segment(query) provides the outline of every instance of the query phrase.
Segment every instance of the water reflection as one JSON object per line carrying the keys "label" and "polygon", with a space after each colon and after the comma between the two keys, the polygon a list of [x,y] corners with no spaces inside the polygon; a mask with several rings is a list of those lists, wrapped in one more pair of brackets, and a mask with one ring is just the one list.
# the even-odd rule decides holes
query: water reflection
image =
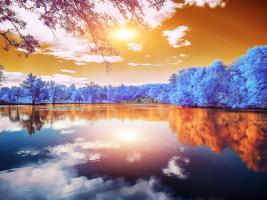
{"label": "water reflection", "polygon": [[[52,127],[55,129],[60,130],[62,134],[74,133],[73,126],[81,126],[86,123],[106,119],[134,120],[157,121],[167,121],[171,129],[176,135],[178,141],[184,144],[189,144],[195,146],[207,146],[215,152],[221,152],[226,148],[230,148],[236,152],[247,164],[250,169],[257,170],[267,170],[267,114],[264,112],[234,112],[210,109],[183,108],[183,109],[171,106],[164,105],[155,107],[151,107],[119,105],[94,106],[82,105],[73,105],[69,106],[60,105],[56,106],[50,106],[46,107],[42,106],[36,107],[27,106],[19,107],[1,107],[1,118],[8,117],[11,123],[7,129],[16,131],[25,128],[30,135],[35,133],[43,128]],[[136,140],[137,135],[131,130],[126,130],[118,133],[118,138],[125,141]],[[5,131],[5,127],[1,127],[0,131]]]}
{"label": "water reflection", "polygon": [[[126,199],[180,199],[209,198],[229,199],[246,198],[261,199],[262,195],[267,196],[263,186],[267,184],[267,140],[266,132],[267,128],[267,112],[237,112],[209,109],[183,108],[166,105],[81,105],[52,105],[50,106],[8,106],[0,107],[0,199]],[[26,131],[31,137],[26,136]]]}

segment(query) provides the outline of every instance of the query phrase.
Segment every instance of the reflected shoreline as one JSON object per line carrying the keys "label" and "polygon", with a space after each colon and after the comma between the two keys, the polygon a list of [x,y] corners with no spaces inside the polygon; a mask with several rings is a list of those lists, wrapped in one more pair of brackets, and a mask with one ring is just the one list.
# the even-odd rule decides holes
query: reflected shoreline
{"label": "reflected shoreline", "polygon": [[1,104],[0,102],[0,108],[5,107],[14,107],[29,106],[37,108],[39,107],[48,106],[114,106],[119,105],[126,106],[124,105],[131,106],[170,106],[175,107],[181,109],[205,109],[221,111],[228,112],[267,112],[267,108],[240,108],[224,107],[220,107],[202,106],[204,107],[198,106],[182,106],[165,103],[134,103],[128,102],[130,103],[124,102],[126,103],[53,103],[36,104],[26,103],[21,103],[17,104],[7,103]]}
{"label": "reflected shoreline", "polygon": [[142,105],[122,104],[96,104],[92,105],[84,104],[58,104],[44,106],[40,105],[36,106],[0,106],[0,113],[1,117],[7,117],[11,124],[15,124],[21,128],[27,130],[28,134],[31,135],[50,125],[60,120],[68,119],[74,123],[78,118],[90,122],[113,119],[122,120],[164,121],[169,122],[169,127],[176,136],[177,141],[187,145],[196,146],[204,146],[209,148],[214,152],[218,153],[228,148],[232,150],[246,163],[248,168],[257,171],[267,171],[267,113],[263,111],[238,111],[219,109],[210,109],[198,108],[180,107],[169,105],[162,105],[146,104]]}

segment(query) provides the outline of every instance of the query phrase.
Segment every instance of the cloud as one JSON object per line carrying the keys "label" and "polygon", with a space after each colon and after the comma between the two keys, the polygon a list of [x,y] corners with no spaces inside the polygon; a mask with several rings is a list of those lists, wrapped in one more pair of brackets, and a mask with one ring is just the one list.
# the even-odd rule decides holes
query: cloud
{"label": "cloud", "polygon": [[191,42],[183,38],[189,30],[189,27],[185,26],[178,26],[176,29],[172,30],[164,30],[162,35],[166,37],[169,43],[173,48],[177,48],[185,46],[187,46],[191,45]]}
{"label": "cloud", "polygon": [[162,66],[162,65],[147,63],[128,63],[129,66],[134,66],[132,67],[139,66]]}
{"label": "cloud", "polygon": [[[52,31],[52,30],[45,26],[36,13],[29,12],[21,8],[16,7],[14,9],[20,18],[27,22],[26,29],[21,31],[22,33],[27,34],[29,33],[37,38],[42,43],[48,44],[51,47],[36,51],[38,53],[48,55],[67,60],[71,60],[78,65],[85,65],[89,63],[104,63],[105,60],[112,63],[115,62],[122,62],[124,58],[114,55],[103,57],[99,55],[93,55],[90,53],[93,47],[94,49],[96,45],[85,36],[74,35],[66,32],[63,28],[59,27]],[[172,0],[166,0],[161,8],[158,10],[150,6],[149,1],[143,1],[144,13],[144,20],[146,24],[152,28],[157,28],[166,20],[172,17],[175,13],[177,9],[181,9],[190,6],[196,6],[203,7],[207,5],[212,8],[219,7],[225,7],[226,3],[222,0],[186,0],[182,3],[177,3]],[[125,19],[122,16],[118,9],[113,6],[112,3],[103,3],[99,2],[95,4],[96,8],[95,9],[106,14],[108,14],[115,18],[120,23],[126,23]],[[171,32],[168,31],[163,34],[172,39],[168,39],[170,44],[175,48],[183,46],[188,46],[191,44],[189,40],[184,40],[178,37],[172,36]],[[0,29],[6,30],[12,27],[8,22],[0,23]],[[131,47],[135,51],[143,50],[139,47]]]}
{"label": "cloud", "polygon": [[25,80],[27,76],[27,75],[21,72],[9,72],[4,70],[3,73],[4,77],[5,77],[3,86],[6,87],[17,86],[21,84],[23,80]]}
{"label": "cloud", "polygon": [[188,55],[182,53],[178,55],[181,57],[188,57]]}
{"label": "cloud", "polygon": [[[142,1],[142,3],[144,14],[144,20],[147,25],[152,28],[156,28],[160,26],[161,26],[164,21],[173,17],[176,12],[177,9],[182,9],[189,6],[194,6],[203,7],[207,5],[212,8],[214,8],[218,6],[223,7],[225,6],[225,2],[222,1],[224,0],[185,0],[181,3],[177,3],[173,0],[166,0],[160,9],[158,10],[155,8],[151,7],[149,2],[145,0],[146,1]],[[116,8],[109,2],[102,3],[100,2],[96,4],[96,10],[103,13],[107,14],[111,16],[115,19],[121,24],[123,24],[127,23],[117,8]]]}
{"label": "cloud", "polygon": [[59,70],[64,73],[72,73],[72,74],[77,72],[73,70],[63,69]]}
{"label": "cloud", "polygon": [[47,55],[51,55],[56,57],[58,58],[62,58],[66,60],[72,60],[78,65],[85,65],[88,63],[101,63],[108,62],[112,63],[117,62],[122,62],[123,60],[124,59],[120,56],[112,56],[92,55],[85,53],[91,50],[89,49],[85,50],[79,50],[74,46],[73,48],[73,45],[70,49],[66,48],[67,49],[59,48],[49,48],[48,51],[43,52],[43,54]]}
{"label": "cloud", "polygon": [[[160,10],[154,9],[156,8],[151,7],[149,2],[145,0],[146,1],[142,1],[142,5],[144,13],[144,21],[148,26],[152,28],[156,28],[162,24],[162,22],[168,19],[174,15],[176,11],[176,9],[180,7],[180,4],[175,3],[173,0],[166,0]],[[116,19],[119,24],[125,24],[127,23],[117,8],[112,5],[112,3],[108,2],[103,3],[99,2],[100,3],[96,3],[96,8],[94,8],[98,11],[109,15]]]}
{"label": "cloud", "polygon": [[149,5],[145,0],[145,7],[144,12],[145,14],[144,19],[147,24],[152,28],[156,28],[160,26],[164,21],[172,17],[175,13],[177,8],[180,8],[180,4],[176,3],[175,2],[171,0],[166,0],[168,1],[165,1],[162,7],[158,10],[149,6]]}
{"label": "cloud", "polygon": [[[50,75],[44,75],[40,77],[45,81],[54,81],[59,84],[62,84],[68,86],[72,84],[74,84],[79,87],[83,86],[91,81],[86,77],[74,77],[69,75],[63,74],[54,74]],[[5,79],[3,83],[3,86],[6,87],[18,86],[27,78],[27,74],[20,72],[13,72],[3,71],[3,72]]]}
{"label": "cloud", "polygon": [[45,81],[54,81],[59,84],[68,85],[66,86],[73,84],[78,85],[76,86],[80,87],[91,81],[87,78],[81,77],[74,77],[69,75],[59,74],[55,74],[51,75],[45,75],[40,77]]}
{"label": "cloud", "polygon": [[175,62],[171,64],[177,65],[181,63],[183,61],[180,60],[178,60]]}
{"label": "cloud", "polygon": [[142,51],[143,47],[142,45],[137,43],[131,42],[132,43],[128,43],[128,49],[132,51]]}
{"label": "cloud", "polygon": [[62,84],[68,86],[72,84],[74,84],[79,87],[83,86],[90,81],[88,78],[82,77],[74,77],[69,75],[61,74],[54,74],[50,75],[44,75],[40,77],[45,81],[54,81],[59,84]]}
{"label": "cloud", "polygon": [[182,62],[182,58],[188,57],[188,55],[184,54],[181,53],[181,54],[169,57],[170,58],[166,58],[167,63],[165,64],[173,65],[177,65],[181,63]]}
{"label": "cloud", "polygon": [[187,174],[185,173],[185,169],[181,168],[183,167],[181,166],[189,163],[189,159],[185,158],[186,159],[182,159],[182,158],[178,156],[173,156],[169,161],[167,167],[162,170],[163,174],[169,176],[173,175],[181,179],[185,179],[187,178]]}
{"label": "cloud", "polygon": [[85,65],[88,63],[82,62],[75,62],[76,65],[81,65],[79,66]]}
{"label": "cloud", "polygon": [[192,6],[194,5],[200,7],[205,7],[205,5],[207,5],[211,8],[222,7],[223,9],[226,5],[226,3],[222,0],[184,0],[184,3],[180,4],[182,8],[183,7],[188,6]]}
{"label": "cloud", "polygon": [[189,6],[194,6],[203,7],[207,5],[212,8],[218,7],[219,6],[223,8],[227,4],[222,0],[186,0],[182,3],[176,3],[175,1],[171,0],[166,0],[160,10],[158,10],[148,5],[147,1],[143,1],[144,7],[144,17],[145,23],[149,25],[152,28],[156,28],[160,26],[164,21],[173,17],[176,12],[177,9],[182,9]]}
{"label": "cloud", "polygon": [[[58,27],[53,31],[43,24],[39,19],[38,15],[35,13],[29,12],[21,8],[16,7],[14,9],[19,17],[24,20],[27,24],[25,30],[20,31],[25,34],[30,34],[37,38],[42,45],[42,43],[49,44],[50,47],[37,51],[36,53],[47,55],[55,56],[55,57],[67,60],[72,60],[78,64],[85,64],[93,62],[98,63],[102,63],[106,60],[109,62],[121,62],[123,59],[119,56],[106,56],[104,61],[103,56],[95,55],[90,55],[91,50],[95,48],[95,44],[90,41],[85,36],[81,36],[75,35],[68,33],[62,28]],[[0,29],[5,30],[13,27],[7,23],[0,23]]]}

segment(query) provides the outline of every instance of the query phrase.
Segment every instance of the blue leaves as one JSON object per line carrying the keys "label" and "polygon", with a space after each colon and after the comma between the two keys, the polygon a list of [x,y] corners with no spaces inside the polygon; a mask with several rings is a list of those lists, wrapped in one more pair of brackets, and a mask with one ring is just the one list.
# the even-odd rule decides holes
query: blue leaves
{"label": "blue leaves", "polygon": [[177,73],[175,82],[176,84],[172,94],[170,96],[171,103],[178,105],[187,106],[220,107],[243,108],[267,108],[267,51],[267,46],[259,46],[248,50],[248,53],[238,59],[229,67],[225,66],[221,61],[216,61],[207,67],[203,68],[200,67],[183,70]]}
{"label": "blue leaves", "polygon": [[0,89],[0,101],[8,103],[105,103],[117,103],[130,102],[142,98],[152,98],[154,102],[167,103],[184,106],[217,107],[242,108],[267,108],[267,46],[258,46],[248,50],[247,54],[239,58],[229,66],[224,65],[221,61],[216,61],[206,67],[195,67],[181,70],[175,74],[170,75],[169,84],[146,84],[138,86],[128,86],[124,85],[116,86],[101,86],[92,82],[83,87],[78,88],[74,85],[67,86],[58,84],[54,82],[46,82],[30,73],[27,78],[20,87],[14,87],[10,88],[4,87]]}

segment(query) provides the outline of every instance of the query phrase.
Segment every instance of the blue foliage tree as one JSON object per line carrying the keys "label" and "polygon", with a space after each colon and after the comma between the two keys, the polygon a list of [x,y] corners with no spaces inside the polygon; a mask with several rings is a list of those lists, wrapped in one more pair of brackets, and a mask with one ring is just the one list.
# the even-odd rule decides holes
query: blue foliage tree
{"label": "blue foliage tree", "polygon": [[243,56],[233,63],[231,67],[232,67],[233,72],[235,79],[239,79],[240,83],[242,83],[241,90],[239,94],[241,99],[241,103],[242,107],[262,107],[267,108],[267,46],[259,46],[248,50],[247,55]]}
{"label": "blue foliage tree", "polygon": [[1,85],[1,84],[4,79],[4,78],[3,72],[4,66],[0,64],[0,87]]}
{"label": "blue foliage tree", "polygon": [[246,55],[236,60],[233,64],[228,67],[219,61],[216,61],[208,67],[198,67],[182,70],[175,75],[177,76],[172,75],[170,79],[171,83],[174,87],[170,93],[170,99],[173,104],[185,106],[223,107],[242,108],[267,108],[267,46],[259,46],[248,50]]}
{"label": "blue foliage tree", "polygon": [[44,90],[45,84],[45,83],[42,79],[35,76],[31,73],[30,73],[26,79],[25,82],[24,80],[21,87],[25,89],[27,94],[31,97],[31,102],[34,106],[36,103],[36,102],[41,100],[40,98],[43,88]]}
{"label": "blue foliage tree", "polygon": [[247,108],[267,108],[267,46],[259,46],[248,50],[247,54],[239,58],[229,66],[224,65],[221,61],[214,61],[211,65],[204,67],[195,67],[181,70],[177,73],[170,76],[169,83],[163,84],[147,84],[136,86],[129,86],[125,85],[115,86],[101,86],[91,82],[82,87],[78,88],[73,84],[69,86],[61,85],[53,81],[45,82],[42,79],[30,74],[20,87],[3,87],[0,91],[0,101],[6,103],[31,103],[33,104],[40,103],[113,103],[130,102],[142,98],[151,98],[160,103],[171,103],[176,105],[187,106],[216,107]]}

